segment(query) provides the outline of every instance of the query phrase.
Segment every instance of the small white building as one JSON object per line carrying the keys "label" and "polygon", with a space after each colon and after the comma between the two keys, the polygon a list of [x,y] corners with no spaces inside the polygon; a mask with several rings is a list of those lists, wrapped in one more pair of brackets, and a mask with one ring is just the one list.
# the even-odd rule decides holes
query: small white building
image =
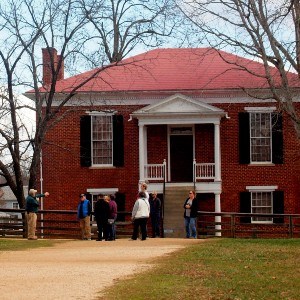
{"label": "small white building", "polygon": [[[5,186],[0,189],[0,208],[13,209],[19,209],[19,205],[17,200],[14,194],[10,188],[11,187]],[[12,216],[17,215],[19,219],[20,217],[21,219],[21,215],[20,213],[6,212],[4,213],[3,211],[3,214]],[[28,189],[28,186],[24,186],[24,193],[27,193]]]}

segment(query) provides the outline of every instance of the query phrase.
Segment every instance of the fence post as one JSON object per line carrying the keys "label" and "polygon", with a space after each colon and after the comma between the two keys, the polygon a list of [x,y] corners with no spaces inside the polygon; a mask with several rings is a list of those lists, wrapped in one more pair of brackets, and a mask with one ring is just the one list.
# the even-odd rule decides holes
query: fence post
{"label": "fence post", "polygon": [[221,223],[222,221],[221,214],[218,215],[219,212],[220,214],[221,212],[221,206],[220,195],[219,193],[215,193],[215,213],[218,213],[216,214],[215,217],[215,236],[222,236],[222,228]]}
{"label": "fence post", "polygon": [[289,219],[289,237],[292,238],[293,238],[293,228],[292,217],[290,214]]}
{"label": "fence post", "polygon": [[231,228],[231,237],[234,238],[235,238],[235,215],[233,214],[230,215],[231,220],[230,224]]}

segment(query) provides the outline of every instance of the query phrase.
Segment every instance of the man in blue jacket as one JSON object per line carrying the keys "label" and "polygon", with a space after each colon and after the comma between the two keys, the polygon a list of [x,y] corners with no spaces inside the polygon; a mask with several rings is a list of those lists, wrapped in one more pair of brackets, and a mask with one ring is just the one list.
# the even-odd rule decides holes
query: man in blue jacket
{"label": "man in blue jacket", "polygon": [[77,216],[79,220],[82,238],[84,240],[91,240],[91,232],[90,221],[91,209],[91,205],[90,201],[86,199],[86,195],[84,194],[80,194],[80,201],[78,205]]}
{"label": "man in blue jacket", "polygon": [[40,205],[39,200],[41,198],[50,196],[49,195],[48,191],[43,194],[37,194],[37,190],[33,189],[29,189],[28,195],[26,199],[26,212],[28,231],[28,240],[37,240],[36,231],[37,214],[39,205]]}

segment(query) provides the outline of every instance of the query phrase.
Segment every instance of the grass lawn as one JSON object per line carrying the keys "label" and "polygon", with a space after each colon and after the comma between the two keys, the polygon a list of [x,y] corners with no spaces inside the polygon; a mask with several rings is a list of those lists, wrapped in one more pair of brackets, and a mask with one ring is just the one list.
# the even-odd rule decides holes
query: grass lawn
{"label": "grass lawn", "polygon": [[0,241],[0,252],[3,251],[13,251],[30,249],[35,248],[46,247],[50,247],[58,243],[58,241],[46,240],[37,240],[17,239],[9,239],[1,238]]}
{"label": "grass lawn", "polygon": [[166,256],[162,259],[156,260],[156,266],[150,270],[130,278],[118,281],[112,288],[107,290],[105,295],[98,299],[120,299],[124,300],[147,299],[231,299],[237,300],[242,299],[300,299],[300,239],[209,239],[180,251]]}

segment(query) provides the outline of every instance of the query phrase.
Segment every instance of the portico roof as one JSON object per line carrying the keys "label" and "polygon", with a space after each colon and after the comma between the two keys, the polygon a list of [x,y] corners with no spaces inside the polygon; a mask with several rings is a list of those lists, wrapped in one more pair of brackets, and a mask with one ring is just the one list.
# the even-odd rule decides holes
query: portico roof
{"label": "portico roof", "polygon": [[198,100],[196,100],[181,94],[175,94],[157,103],[146,106],[132,113],[131,117],[139,119],[139,124],[149,125],[152,124],[190,124],[213,123],[219,123],[221,117],[225,116],[226,112],[223,110]]}

